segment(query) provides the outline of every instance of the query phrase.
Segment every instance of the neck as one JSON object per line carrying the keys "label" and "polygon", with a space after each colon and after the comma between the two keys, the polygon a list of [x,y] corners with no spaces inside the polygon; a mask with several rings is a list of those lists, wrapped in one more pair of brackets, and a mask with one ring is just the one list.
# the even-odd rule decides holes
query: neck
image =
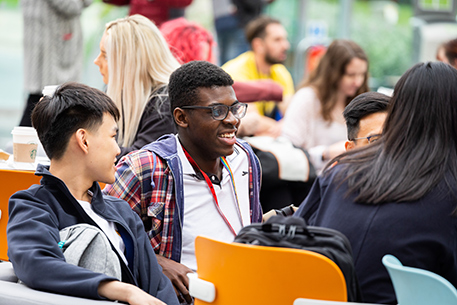
{"label": "neck", "polygon": [[256,66],[259,73],[263,74],[264,75],[270,75],[270,70],[272,65],[266,62],[264,56],[257,54],[254,53]]}
{"label": "neck", "polygon": [[73,161],[71,162],[63,160],[57,160],[59,161],[52,160],[51,165],[49,169],[50,173],[63,181],[75,199],[82,200],[90,202],[91,198],[87,192],[94,182],[89,180],[85,175],[81,174],[80,170],[81,166],[77,164]]}
{"label": "neck", "polygon": [[220,157],[212,158],[200,154],[198,149],[192,143],[188,143],[184,140],[180,138],[179,139],[182,146],[187,152],[199,167],[202,172],[214,174],[220,179],[222,174],[222,165]]}

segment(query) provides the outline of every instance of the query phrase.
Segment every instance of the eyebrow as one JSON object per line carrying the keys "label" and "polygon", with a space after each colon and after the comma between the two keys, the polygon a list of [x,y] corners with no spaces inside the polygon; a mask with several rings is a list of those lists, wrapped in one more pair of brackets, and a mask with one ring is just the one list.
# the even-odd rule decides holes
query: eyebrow
{"label": "eyebrow", "polygon": [[[224,105],[226,104],[215,102],[212,103],[207,106],[215,106],[220,105]],[[236,100],[229,106],[232,106],[238,103],[241,103],[237,100]]]}

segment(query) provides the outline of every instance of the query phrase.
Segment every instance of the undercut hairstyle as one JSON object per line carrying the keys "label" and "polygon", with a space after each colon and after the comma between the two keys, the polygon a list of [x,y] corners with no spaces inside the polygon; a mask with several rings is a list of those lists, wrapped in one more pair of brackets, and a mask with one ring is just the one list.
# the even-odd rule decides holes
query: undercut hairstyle
{"label": "undercut hairstyle", "polygon": [[38,102],[33,111],[31,117],[33,126],[36,130],[39,138],[47,155],[50,159],[58,160],[64,155],[71,137],[78,129],[82,128],[90,130],[96,130],[102,124],[104,114],[108,113],[117,121],[119,118],[119,112],[115,104],[106,94],[99,90],[79,83],[71,82],[62,85],[56,89],[55,93],[51,96],[45,96]]}
{"label": "undercut hairstyle", "polygon": [[261,39],[265,38],[266,34],[266,29],[268,25],[273,24],[282,24],[279,20],[272,18],[268,16],[261,16],[251,21],[246,25],[245,30],[245,34],[246,38],[250,45],[252,45],[252,41],[256,38],[261,38]]}
{"label": "undercut hairstyle", "polygon": [[[338,163],[337,167],[341,166],[337,179],[348,184],[348,193],[356,194],[355,201],[366,204],[380,204],[390,202],[406,202],[419,200],[443,180],[449,187],[449,192],[455,196],[455,187],[457,180],[457,70],[450,65],[440,62],[417,63],[400,78],[395,87],[393,96],[390,101],[388,112],[383,131],[383,136],[377,141],[360,149],[350,150],[333,159],[329,164]],[[324,174],[328,174],[332,170],[328,165]]]}
{"label": "undercut hairstyle", "polygon": [[366,92],[355,97],[344,109],[343,114],[346,123],[348,140],[352,140],[357,137],[358,133],[360,129],[360,120],[369,115],[375,113],[382,112],[386,112],[389,104],[389,97],[381,93],[375,92]]}
{"label": "undercut hairstyle", "polygon": [[171,105],[171,112],[173,113],[175,108],[185,106],[190,106],[199,104],[199,88],[204,88],[225,87],[233,85],[233,80],[230,75],[221,68],[211,63],[204,61],[192,61],[183,65],[171,74],[168,89],[169,87],[169,97]]}
{"label": "undercut hairstyle", "polygon": [[452,66],[457,67],[456,65],[457,63],[457,39],[453,39],[444,44],[444,47],[445,55]]}
{"label": "undercut hairstyle", "polygon": [[361,59],[367,63],[367,70],[364,76],[364,81],[354,96],[348,96],[346,100],[346,105],[350,102],[353,97],[365,92],[369,91],[368,82],[368,58],[365,52],[359,45],[352,41],[339,39],[332,42],[323,56],[320,60],[318,66],[311,73],[308,78],[301,82],[298,88],[310,86],[314,89],[321,105],[321,114],[324,121],[332,122],[332,111],[336,105],[338,92],[341,81],[346,73],[346,69],[351,60],[355,58]]}

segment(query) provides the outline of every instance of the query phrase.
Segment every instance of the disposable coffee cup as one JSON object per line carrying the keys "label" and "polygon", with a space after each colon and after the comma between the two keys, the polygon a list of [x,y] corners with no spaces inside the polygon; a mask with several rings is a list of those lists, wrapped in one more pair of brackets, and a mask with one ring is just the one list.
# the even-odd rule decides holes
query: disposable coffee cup
{"label": "disposable coffee cup", "polygon": [[24,127],[14,127],[11,133],[13,136],[13,158],[14,162],[25,163],[34,163],[36,159],[37,151],[39,140],[35,129],[31,127]]}
{"label": "disposable coffee cup", "polygon": [[54,93],[58,87],[58,85],[52,85],[48,86],[45,86],[42,91],[43,96],[47,96],[51,97],[55,94]]}

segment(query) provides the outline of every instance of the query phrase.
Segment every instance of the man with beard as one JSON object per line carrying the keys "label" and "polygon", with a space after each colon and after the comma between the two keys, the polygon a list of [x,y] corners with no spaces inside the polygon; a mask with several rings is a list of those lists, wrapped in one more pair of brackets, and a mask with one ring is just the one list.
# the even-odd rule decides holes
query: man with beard
{"label": "man with beard", "polygon": [[282,63],[287,59],[287,52],[290,47],[287,37],[287,33],[285,29],[278,20],[266,16],[262,16],[248,23],[245,31],[247,40],[250,44],[252,50],[244,53],[222,66],[232,77],[236,81],[246,81],[264,79],[271,79],[281,85],[283,89],[283,102],[278,104],[271,101],[260,101],[256,102],[256,107],[249,107],[248,115],[243,121],[243,135],[265,135],[278,136],[280,133],[280,125],[277,121],[281,119],[284,112],[287,107],[287,102],[294,92],[293,80],[290,74]]}

